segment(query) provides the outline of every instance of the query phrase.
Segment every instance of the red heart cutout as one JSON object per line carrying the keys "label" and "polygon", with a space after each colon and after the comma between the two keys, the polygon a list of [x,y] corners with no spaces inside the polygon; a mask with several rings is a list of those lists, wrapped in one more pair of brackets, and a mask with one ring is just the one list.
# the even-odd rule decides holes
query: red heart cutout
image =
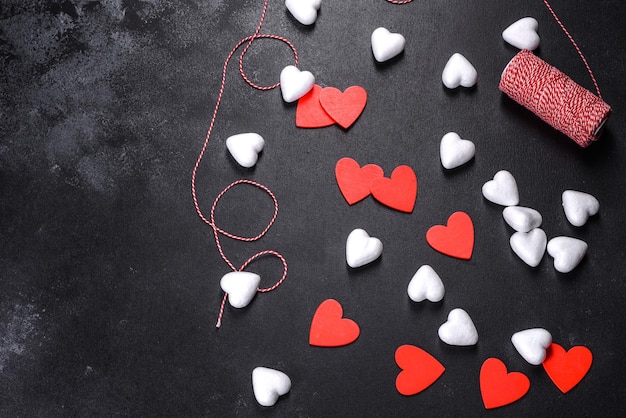
{"label": "red heart cutout", "polygon": [[353,159],[346,157],[338,161],[335,168],[335,175],[340,190],[349,205],[356,203],[367,197],[370,193],[370,185],[374,179],[383,177],[384,175],[382,168],[374,164],[369,164],[362,167]]}
{"label": "red heart cutout", "polygon": [[347,345],[353,342],[358,338],[360,331],[358,324],[350,319],[342,318],[343,313],[343,309],[340,303],[333,299],[327,299],[319,305],[313,317],[310,329],[309,344],[313,346],[326,347],[335,347]]}
{"label": "red heart cutout", "polygon": [[483,364],[480,371],[480,389],[484,405],[486,409],[491,409],[510,404],[522,398],[528,391],[530,387],[530,381],[527,376],[520,372],[512,372],[508,373],[506,366],[502,361],[496,358],[488,358]]}
{"label": "red heart cutout", "polygon": [[424,390],[433,384],[445,371],[445,367],[436,359],[431,355],[422,349],[412,345],[402,345],[395,351],[395,359],[396,363],[402,370],[398,375],[396,379],[396,388],[400,394],[408,396],[416,394]]}
{"label": "red heart cutout", "polygon": [[576,346],[567,351],[561,346],[553,342],[547,349],[546,358],[542,364],[549,377],[558,388],[565,394],[580,382],[590,369],[592,362],[592,353],[587,347],[581,346]]}
{"label": "red heart cutout", "polygon": [[322,87],[316,84],[315,84],[312,89],[298,100],[296,111],[296,126],[300,128],[317,128],[326,127],[335,124],[335,120],[328,115],[321,105],[319,99]]}
{"label": "red heart cutout", "polygon": [[439,225],[432,226],[427,232],[426,239],[429,245],[436,250],[446,255],[461,259],[469,260],[472,256],[474,243],[474,229],[472,221],[468,214],[459,211],[452,214],[448,219],[447,226]]}
{"label": "red heart cutout", "polygon": [[361,114],[367,102],[367,94],[364,88],[357,86],[350,86],[343,93],[339,90],[333,87],[329,87],[325,88],[320,92],[319,99],[320,104],[330,117],[336,121],[339,125],[346,129],[352,125]]}
{"label": "red heart cutout", "polygon": [[373,180],[370,186],[370,191],[373,197],[381,203],[396,210],[409,213],[413,210],[417,194],[417,187],[418,187],[416,175],[410,166],[402,165],[395,168],[392,173],[390,178],[383,177]]}

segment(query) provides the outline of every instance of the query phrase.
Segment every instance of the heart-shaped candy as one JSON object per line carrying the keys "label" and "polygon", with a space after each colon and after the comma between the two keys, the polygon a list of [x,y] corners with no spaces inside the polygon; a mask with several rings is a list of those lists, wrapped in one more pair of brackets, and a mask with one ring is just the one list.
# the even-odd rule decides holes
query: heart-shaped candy
{"label": "heart-shaped candy", "polygon": [[504,206],[516,206],[519,202],[519,195],[516,181],[512,174],[505,170],[501,170],[494,175],[493,179],[485,183],[482,188],[482,193],[485,198],[494,203]]}
{"label": "heart-shaped candy", "polygon": [[477,72],[473,65],[464,56],[459,53],[454,53],[449,59],[442,73],[442,81],[445,86],[450,89],[458,88],[458,86],[471,87],[476,84],[478,76]]}
{"label": "heart-shaped candy", "polygon": [[263,150],[265,143],[264,139],[257,133],[242,133],[228,137],[226,141],[226,146],[230,153],[237,162],[237,163],[246,168],[250,168],[254,166],[258,160],[258,154]]}
{"label": "heart-shaped candy", "polygon": [[519,372],[508,372],[505,364],[500,360],[496,358],[488,358],[483,364],[480,371],[480,386],[481,394],[485,408],[490,409],[496,408],[510,404],[520,399],[527,393],[530,388],[530,381],[527,376]]}
{"label": "heart-shaped candy", "polygon": [[282,96],[284,101],[290,103],[299,99],[307,93],[313,88],[315,82],[315,78],[311,72],[307,71],[301,71],[296,67],[292,65],[284,67],[280,75],[280,84]]}
{"label": "heart-shaped candy", "polygon": [[446,322],[439,327],[438,334],[440,339],[447,344],[457,346],[471,346],[477,344],[478,340],[478,333],[474,324],[467,312],[460,308],[457,308],[450,311]]}
{"label": "heart-shaped candy", "polygon": [[337,162],[335,169],[336,180],[340,190],[349,205],[353,205],[370,195],[370,185],[375,179],[384,177],[384,172],[380,166],[373,164],[369,164],[362,167],[354,160],[345,156]]}
{"label": "heart-shaped candy", "polygon": [[552,343],[548,349],[546,358],[542,364],[546,372],[555,385],[564,393],[567,393],[581,381],[590,369],[592,362],[592,353],[587,347],[581,346],[576,346],[567,351],[562,347],[556,343]]}
{"label": "heart-shaped candy", "polygon": [[363,229],[357,228],[352,231],[349,235],[346,242],[346,260],[348,265],[353,268],[357,268],[370,263],[377,259],[382,254],[383,248],[383,244],[378,238],[372,237]]}
{"label": "heart-shaped candy", "polygon": [[536,267],[541,261],[545,253],[547,242],[547,237],[544,231],[538,227],[528,232],[515,232],[510,239],[510,245],[515,254],[527,264],[532,267]]}
{"label": "heart-shaped candy", "polygon": [[319,101],[321,105],[328,115],[332,118],[341,126],[345,129],[349,128],[358,118],[361,114],[367,102],[367,93],[365,89],[359,86],[350,86],[343,92],[336,88],[332,87],[326,87],[320,92]]}
{"label": "heart-shaped candy", "polygon": [[321,6],[321,0],[285,0],[285,5],[294,18],[304,25],[311,25],[316,21],[318,12]]}
{"label": "heart-shaped candy", "polygon": [[540,365],[546,357],[546,351],[552,342],[552,336],[548,331],[542,328],[532,328],[517,332],[511,337],[511,341],[518,352],[527,362],[533,365]]}
{"label": "heart-shaped candy", "polygon": [[570,190],[565,190],[562,195],[562,203],[566,217],[571,224],[579,227],[584,225],[590,216],[597,214],[599,210],[599,202],[595,197],[590,194],[578,191]]}
{"label": "heart-shaped candy", "polygon": [[409,283],[407,290],[409,298],[415,302],[420,302],[428,299],[431,302],[438,302],[442,300],[445,294],[444,284],[439,276],[431,266],[427,265],[422,265],[417,271]]}
{"label": "heart-shaped candy", "polygon": [[225,274],[220,281],[220,285],[223,291],[228,294],[228,300],[230,305],[235,308],[244,308],[250,303],[256,294],[261,280],[260,276],[254,273],[242,271],[236,271]]}
{"label": "heart-shaped candy", "polygon": [[461,259],[469,260],[472,256],[474,243],[474,229],[472,221],[468,214],[459,211],[452,214],[448,219],[446,226],[440,225],[433,226],[427,231],[426,240],[431,247],[439,252],[449,256]]}
{"label": "heart-shaped candy", "polygon": [[289,392],[291,388],[291,380],[286,374],[279,370],[263,367],[256,367],[252,373],[252,383],[254,396],[259,404],[266,407],[273,406],[277,401],[279,397]]}
{"label": "heart-shaped candy", "polygon": [[400,54],[404,49],[406,41],[403,35],[396,33],[392,33],[387,29],[383,27],[380,27],[373,31],[371,38],[371,42],[373,54],[377,62],[384,62]]}
{"label": "heart-shaped candy", "polygon": [[411,213],[414,208],[418,187],[416,174],[410,166],[402,165],[395,168],[392,173],[390,178],[382,177],[374,179],[370,185],[370,191],[373,197],[379,202],[387,206],[402,212]]}
{"label": "heart-shaped candy", "polygon": [[319,101],[319,97],[322,90],[321,86],[314,84],[311,90],[298,100],[296,111],[296,126],[300,128],[318,128],[330,126],[335,124],[335,121],[326,112],[322,107]]}
{"label": "heart-shaped candy", "polygon": [[537,20],[531,17],[526,17],[521,19],[520,19],[512,24],[502,32],[502,36],[505,41],[515,47],[521,49],[535,50],[540,45],[540,39],[537,33],[538,24]]}
{"label": "heart-shaped candy", "polygon": [[507,224],[518,232],[527,232],[540,226],[542,222],[542,215],[536,210],[531,208],[519,206],[506,206],[503,211],[503,217]]}
{"label": "heart-shaped candy", "polygon": [[475,146],[473,142],[463,139],[455,132],[449,132],[442,137],[440,144],[440,155],[442,166],[447,169],[453,169],[464,164],[473,158],[475,154]]}
{"label": "heart-shaped candy", "polygon": [[554,258],[554,266],[557,271],[561,273],[567,273],[572,271],[580,262],[586,254],[588,247],[587,243],[581,240],[572,237],[560,236],[551,239],[547,245],[547,253]]}
{"label": "heart-shaped candy", "polygon": [[343,309],[340,303],[333,299],[327,299],[319,305],[313,317],[310,329],[309,344],[313,346],[326,347],[336,347],[348,345],[356,340],[360,333],[360,328],[356,322],[347,318],[343,318]]}
{"label": "heart-shaped candy", "polygon": [[438,360],[428,353],[420,348],[412,345],[402,345],[395,351],[395,362],[402,371],[398,375],[396,379],[396,387],[398,392],[403,395],[408,396],[421,392],[433,384],[444,372],[445,368]]}

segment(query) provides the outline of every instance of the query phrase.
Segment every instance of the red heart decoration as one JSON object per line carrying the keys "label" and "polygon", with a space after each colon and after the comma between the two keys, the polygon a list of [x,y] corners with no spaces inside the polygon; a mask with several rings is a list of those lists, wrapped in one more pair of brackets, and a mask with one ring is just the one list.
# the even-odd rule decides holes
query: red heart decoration
{"label": "red heart decoration", "polygon": [[370,185],[374,179],[383,177],[384,175],[382,168],[374,164],[369,164],[362,167],[353,159],[346,157],[338,161],[335,168],[335,175],[340,190],[349,205],[356,203],[367,197],[370,193]]}
{"label": "red heart decoration", "polygon": [[300,128],[317,128],[326,127],[335,124],[335,120],[328,115],[321,105],[319,99],[322,87],[316,84],[315,84],[312,89],[298,100],[296,111],[296,126]]}
{"label": "red heart decoration", "polygon": [[321,90],[319,97],[319,102],[328,115],[333,119],[341,126],[346,129],[352,125],[361,114],[367,102],[367,94],[364,88],[357,86],[350,86],[343,93],[339,90],[333,87],[328,87]]}
{"label": "red heart decoration", "polygon": [[429,245],[436,250],[446,255],[461,259],[469,260],[472,256],[474,243],[474,229],[472,221],[468,214],[460,211],[452,214],[448,219],[447,226],[439,225],[432,226],[427,232],[426,239]]}
{"label": "red heart decoration", "polygon": [[542,364],[549,377],[558,388],[565,394],[580,382],[590,369],[592,362],[592,353],[587,347],[581,346],[576,346],[567,351],[561,346],[553,342],[547,349],[546,358]]}
{"label": "red heart decoration", "polygon": [[491,409],[510,404],[520,399],[527,393],[530,388],[530,381],[527,376],[520,372],[512,372],[508,373],[506,366],[502,361],[496,358],[488,358],[483,364],[480,371],[480,389],[484,405],[486,409]]}
{"label": "red heart decoration", "polygon": [[411,345],[402,345],[395,351],[395,359],[396,363],[402,370],[398,375],[396,379],[396,388],[400,394],[408,396],[416,394],[424,390],[433,384],[444,372],[445,368],[440,362],[427,352],[418,347]]}
{"label": "red heart decoration", "polygon": [[396,210],[409,213],[413,210],[417,194],[417,178],[412,168],[406,165],[402,165],[395,168],[392,173],[390,178],[383,177],[373,180],[370,186],[370,191],[373,197],[381,203]]}
{"label": "red heart decoration", "polygon": [[333,299],[327,299],[319,305],[313,317],[310,329],[309,344],[313,346],[326,347],[337,347],[347,345],[353,342],[358,338],[360,331],[358,324],[350,319],[342,318],[343,313],[343,309],[340,303]]}

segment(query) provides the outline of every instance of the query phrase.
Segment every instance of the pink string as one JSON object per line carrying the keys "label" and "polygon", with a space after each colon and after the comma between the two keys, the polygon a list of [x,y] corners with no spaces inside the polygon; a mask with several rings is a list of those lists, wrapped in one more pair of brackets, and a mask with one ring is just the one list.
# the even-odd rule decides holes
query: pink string
{"label": "pink string", "polygon": [[[232,239],[247,242],[255,241],[263,237],[275,222],[278,212],[278,203],[276,198],[269,188],[255,181],[242,179],[233,182],[221,191],[215,199],[211,208],[209,220],[203,213],[198,202],[196,186],[197,171],[204,156],[216,121],[218,111],[224,94],[228,64],[238,49],[247,42],[239,57],[239,72],[241,76],[250,86],[263,91],[274,89],[280,85],[280,82],[269,86],[261,86],[256,84],[247,77],[243,68],[243,58],[255,40],[264,38],[276,40],[286,43],[293,51],[296,67],[298,63],[298,54],[293,44],[286,38],[270,34],[259,34],[266,15],[269,0],[264,0],[262,13],[257,26],[253,34],[242,39],[233,47],[224,62],[222,73],[221,84],[217,99],[208,130],[191,175],[191,189],[194,206],[197,213],[201,220],[212,228],[215,241],[220,256],[233,271],[242,271],[258,258],[267,255],[277,257],[283,265],[283,273],[280,279],[272,286],[265,288],[259,288],[258,292],[265,293],[275,289],[284,282],[287,274],[287,264],[285,258],[278,252],[271,250],[262,251],[257,253],[244,262],[241,267],[236,268],[224,253],[220,240],[220,234]],[[257,235],[253,237],[244,237],[230,233],[218,227],[215,221],[215,211],[217,204],[227,191],[240,184],[247,184],[259,188],[272,198],[274,205],[274,213],[265,228]],[[219,311],[216,328],[221,326],[225,305],[228,295],[224,293]]]}
{"label": "pink string", "polygon": [[594,75],[588,63],[581,50],[575,41],[556,14],[551,6],[547,0],[542,0],[550,12],[557,23],[568,38],[576,50],[578,54],[582,60],[591,78],[597,93],[597,96],[602,100],[602,96],[598,84]]}
{"label": "pink string", "polygon": [[386,0],[390,3],[400,5],[407,4],[413,1],[414,0]]}

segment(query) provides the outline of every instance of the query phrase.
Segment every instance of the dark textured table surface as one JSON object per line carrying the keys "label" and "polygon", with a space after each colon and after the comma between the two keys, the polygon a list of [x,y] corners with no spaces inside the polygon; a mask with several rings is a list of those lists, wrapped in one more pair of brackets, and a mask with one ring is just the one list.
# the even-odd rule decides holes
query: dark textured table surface
{"label": "dark textured table surface", "polygon": [[[382,0],[324,0],[316,25],[304,27],[292,19],[281,0],[270,1],[263,32],[286,36],[298,50],[301,68],[312,72],[320,85],[341,88],[359,84],[368,91],[368,102],[360,119],[347,131],[336,126],[311,130],[295,128],[295,105],[283,103],[278,89],[263,93],[246,85],[232,63],[212,139],[198,174],[199,203],[206,213],[219,191],[239,177],[259,181],[273,190],[281,206],[276,223],[264,238],[251,244],[222,239],[225,253],[238,266],[258,250],[273,249],[283,254],[290,268],[285,282],[275,291],[260,295],[243,311],[226,307],[222,329],[214,327],[222,295],[218,280],[230,269],[219,256],[210,228],[196,216],[190,192],[190,176],[215,106],[224,59],[239,39],[254,33],[263,1],[3,0],[0,6],[0,416],[285,416],[615,416],[626,407],[624,315],[626,265],[624,176],[626,1],[553,0],[552,5],[581,47],[614,114],[599,142],[583,150],[498,91],[499,75],[516,50],[502,41],[501,31],[522,16],[536,17],[542,41],[537,54],[587,88],[594,88],[579,56],[541,1],[417,0],[401,7]],[[539,210],[548,238],[568,234],[589,243],[588,255],[572,273],[557,274],[547,253],[537,268],[526,266],[507,245],[511,230],[502,220],[502,208],[483,199],[480,186],[503,168],[517,178],[521,204]],[[396,165],[409,164],[416,172],[420,188],[412,214],[396,212],[370,199],[348,207],[333,178],[335,163],[344,156],[383,167],[387,176]],[[593,352],[593,365],[581,383],[566,395],[557,390],[542,368],[526,364],[509,341],[514,331],[543,326],[565,348],[583,344]],[[478,381],[481,364],[492,356],[530,377],[531,391],[516,403],[491,412],[483,408]],[[227,194],[215,214],[221,227],[234,233],[255,234],[272,214],[271,200],[257,189],[241,186]],[[396,392],[394,352],[402,344],[418,345],[440,360],[447,370],[430,388],[408,398]],[[361,329],[359,340],[345,347],[327,349],[308,346],[309,325],[316,307],[326,298],[336,298]],[[459,209],[471,215],[476,229],[475,252],[468,262],[444,256],[427,246],[425,232]],[[251,47],[244,63],[251,80],[272,85],[283,67],[294,62],[290,50],[278,41],[260,40]],[[255,366],[278,368],[292,377],[293,389],[272,408],[259,407],[252,394],[250,373]],[[383,240],[385,248],[380,261],[356,271],[346,267],[344,247],[348,232],[358,227]],[[438,340],[437,329],[456,306],[467,310],[477,326],[480,342],[473,348],[450,347]],[[412,303],[405,292],[409,280],[421,264],[432,264],[447,287],[441,303]],[[600,199],[601,211],[582,228],[570,226],[563,213],[560,194],[567,189],[586,191]],[[267,142],[255,169],[240,169],[223,146],[228,135],[257,131]],[[477,87],[448,92],[441,84],[442,67],[453,52],[462,52],[479,71]],[[473,162],[448,172],[439,162],[439,140],[451,130],[477,144]],[[374,63],[369,35],[379,25],[403,34],[408,41],[403,55],[385,66]],[[280,277],[281,267],[275,258],[264,258],[250,266],[268,287]]]}

